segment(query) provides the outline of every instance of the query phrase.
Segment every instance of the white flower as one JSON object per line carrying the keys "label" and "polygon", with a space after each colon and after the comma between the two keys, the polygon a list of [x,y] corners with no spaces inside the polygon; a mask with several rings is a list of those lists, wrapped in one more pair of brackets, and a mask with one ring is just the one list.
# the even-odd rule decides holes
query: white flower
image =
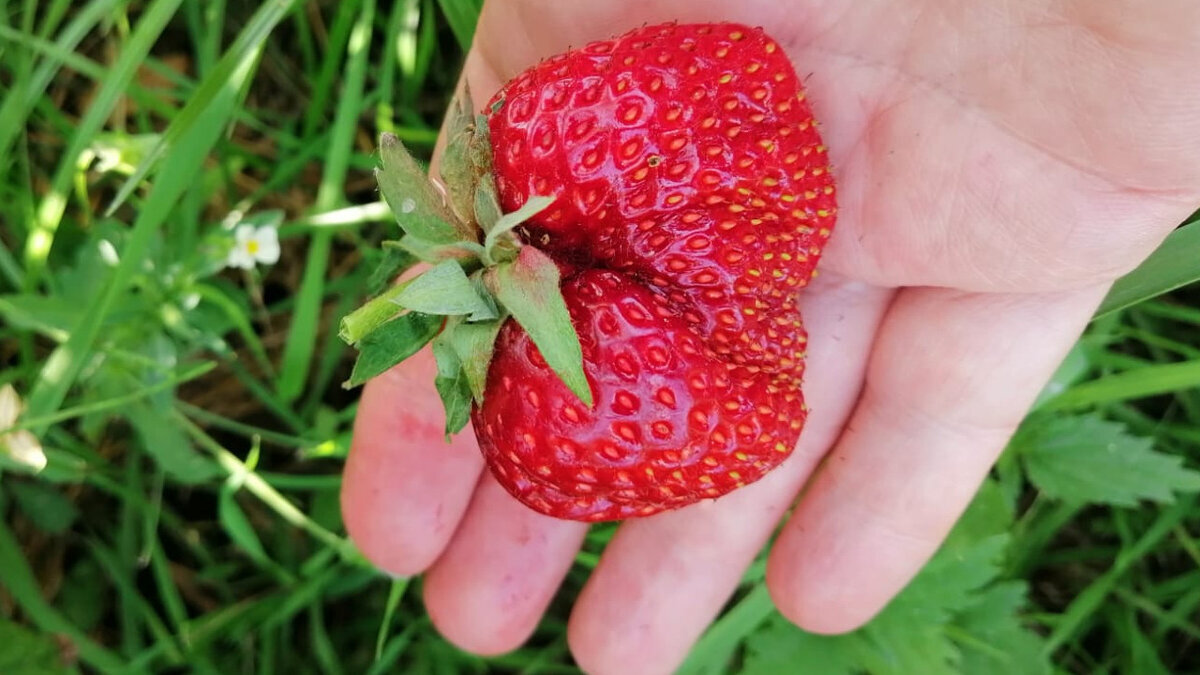
{"label": "white flower", "polygon": [[23,405],[16,391],[11,384],[5,384],[0,390],[0,452],[7,454],[15,461],[37,472],[45,468],[47,461],[40,442],[35,435],[27,430],[8,431],[16,422],[23,409]]}
{"label": "white flower", "polygon": [[228,256],[226,264],[230,267],[244,269],[252,269],[258,263],[268,265],[276,263],[280,256],[280,248],[277,229],[272,226],[266,226],[256,227],[250,224],[240,224],[235,231],[235,243]]}

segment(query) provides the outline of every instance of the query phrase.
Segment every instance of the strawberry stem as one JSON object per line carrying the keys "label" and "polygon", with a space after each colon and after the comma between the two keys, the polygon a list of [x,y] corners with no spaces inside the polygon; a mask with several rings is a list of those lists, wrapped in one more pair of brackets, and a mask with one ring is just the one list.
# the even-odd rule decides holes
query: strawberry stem
{"label": "strawberry stem", "polygon": [[395,303],[395,299],[408,287],[409,281],[390,287],[378,296],[372,299],[342,319],[339,328],[339,335],[342,340],[351,345],[358,343],[365,336],[373,332],[380,326],[390,320],[404,309]]}

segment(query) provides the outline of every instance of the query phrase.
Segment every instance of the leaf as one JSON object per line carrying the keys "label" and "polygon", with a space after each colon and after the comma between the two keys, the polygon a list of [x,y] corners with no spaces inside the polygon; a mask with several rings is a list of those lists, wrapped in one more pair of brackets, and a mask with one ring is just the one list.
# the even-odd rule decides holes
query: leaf
{"label": "leaf", "polygon": [[1134,305],[1187,284],[1200,281],[1200,256],[1196,256],[1200,248],[1200,219],[1174,230],[1155,251],[1134,270],[1116,281],[1094,316],[1099,317]]}
{"label": "leaf", "polygon": [[448,243],[457,239],[455,228],[449,221],[451,217],[443,206],[441,197],[436,191],[425,172],[412,157],[394,134],[383,133],[380,142],[380,150],[382,165],[375,173],[381,192],[395,215],[397,222],[405,233],[430,242],[439,243]]}
{"label": "leaf", "polygon": [[[819,636],[800,630],[777,614],[746,640],[745,673],[771,675],[775,673],[816,674],[869,673],[883,675],[929,674],[933,675],[972,672],[961,667],[962,651],[955,637],[963,632],[956,622],[989,599],[988,588],[1000,573],[1000,559],[1010,543],[1006,530],[1011,522],[1011,506],[991,479],[985,483],[947,543],[894,600],[862,629],[839,636]],[[1015,607],[1010,608],[1006,620],[1015,621]]]}
{"label": "leaf", "polygon": [[439,315],[468,315],[477,320],[497,318],[496,308],[490,305],[480,294],[475,286],[468,278],[458,262],[448,259],[413,279],[394,300],[396,304],[414,311]]}
{"label": "leaf", "polygon": [[480,182],[475,192],[473,209],[475,220],[485,232],[490,232],[503,215],[496,189],[493,181],[489,179]]}
{"label": "leaf", "polygon": [[167,474],[177,481],[187,484],[198,484],[207,482],[221,473],[215,463],[206,456],[197,452],[189,439],[170,417],[161,413],[144,400],[132,404],[126,408],[125,415],[140,438],[144,449]]}
{"label": "leaf", "polygon": [[861,671],[861,653],[872,648],[858,633],[834,636],[822,636],[803,631],[776,614],[763,628],[757,631],[746,640],[746,653],[741,675],[777,675],[783,673],[790,675],[851,675]]}
{"label": "leaf", "polygon": [[500,265],[495,268],[494,294],[526,331],[551,369],[560,377],[566,386],[590,407],[593,402],[592,392],[583,369],[582,352],[579,340],[561,292],[558,268],[552,260],[533,247],[525,246],[514,262]]}
{"label": "leaf", "polygon": [[471,405],[471,395],[461,363],[453,347],[442,338],[434,342],[433,347],[438,373],[435,379],[435,386],[442,400],[446,414],[445,436],[448,443],[451,436],[462,430],[469,420]]}
{"label": "leaf", "polygon": [[556,199],[552,196],[531,196],[518,210],[501,216],[488,233],[483,246],[488,255],[496,259],[493,252],[503,240],[503,236],[529,219],[549,207]]}
{"label": "leaf", "polygon": [[79,306],[67,298],[55,295],[14,294],[0,296],[0,315],[8,325],[21,330],[35,331],[63,341],[79,316]]}
{"label": "leaf", "polygon": [[258,536],[248,518],[236,500],[235,495],[239,487],[236,481],[231,478],[222,487],[219,494],[218,505],[218,519],[223,529],[233,542],[254,561],[261,563],[269,563],[269,558]]}
{"label": "leaf", "polygon": [[469,87],[465,86],[456,95],[448,113],[446,137],[447,141],[441,160],[440,172],[447,194],[450,207],[463,222],[474,221],[474,203],[476,190],[482,176],[489,171],[490,167],[480,165],[476,162],[477,156],[473,148],[479,141],[476,137],[481,133],[486,134],[486,126],[476,129],[473,102]]}
{"label": "leaf", "polygon": [[1045,494],[1072,503],[1096,503],[1133,507],[1142,499],[1163,502],[1173,502],[1174,492],[1191,492],[1200,490],[1200,473],[1183,467],[1183,458],[1153,451],[1153,439],[1130,435],[1123,424],[1107,421],[1095,415],[1065,417],[1038,416],[1028,421],[1013,440],[1014,447],[1023,461],[1031,481]]}
{"label": "leaf", "polygon": [[74,503],[52,486],[42,482],[25,482],[15,481],[8,486],[17,504],[29,520],[42,531],[52,535],[65,533],[78,516],[79,512]]}
{"label": "leaf", "polygon": [[962,655],[959,672],[975,675],[1009,675],[1016,672],[1025,675],[1043,675],[1052,671],[1044,652],[1044,641],[1042,637],[1023,626],[1018,613],[1026,603],[1027,588],[1024,582],[1008,581],[991,586],[980,594],[978,601],[955,621],[967,639],[956,640]]}
{"label": "leaf", "polygon": [[488,372],[494,349],[494,342],[503,323],[498,320],[477,323],[459,322],[449,334],[451,344],[460,361],[467,384],[475,401],[482,403]]}
{"label": "leaf", "polygon": [[361,339],[358,345],[359,353],[350,377],[342,386],[349,388],[360,385],[413,355],[437,335],[444,321],[441,317],[415,312],[408,312],[382,325]]}
{"label": "leaf", "polygon": [[4,617],[0,617],[0,644],[4,647],[0,651],[0,671],[6,675],[62,675],[79,672],[76,668],[66,665],[63,661],[63,656],[52,636],[38,634]]}
{"label": "leaf", "polygon": [[383,250],[383,257],[367,279],[368,294],[375,295],[382,291],[391,281],[418,262],[419,258],[410,252],[396,245],[384,245]]}
{"label": "leaf", "polygon": [[482,257],[484,249],[481,245],[473,241],[456,241],[449,243],[436,243],[408,235],[397,242],[384,242],[384,248],[396,247],[425,262],[435,264],[448,260],[458,260]]}

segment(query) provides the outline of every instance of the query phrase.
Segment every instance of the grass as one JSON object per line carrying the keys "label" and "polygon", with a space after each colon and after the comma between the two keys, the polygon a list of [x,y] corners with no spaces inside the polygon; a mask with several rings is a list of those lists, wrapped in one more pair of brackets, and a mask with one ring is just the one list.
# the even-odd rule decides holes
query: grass
{"label": "grass", "polygon": [[[566,612],[613,530],[595,527],[545,621],[527,647],[485,660],[458,651],[436,635],[419,601],[420,578],[393,580],[374,571],[347,541],[336,497],[356,400],[337,385],[350,373],[352,354],[336,336],[337,321],[366,297],[391,222],[371,179],[376,134],[387,131],[428,154],[472,32],[480,3],[449,0],[230,3],[169,0],[0,0],[0,383],[20,392],[27,407],[17,427],[39,437],[45,458],[0,454],[0,672],[483,672],[572,673],[565,637]],[[765,591],[761,559],[750,569],[729,608],[699,642],[681,672],[1178,672],[1200,670],[1200,544],[1199,475],[1186,468],[1200,461],[1200,302],[1199,222],[1181,227],[1152,260],[1118,284],[943,550],[885,613],[857,634],[826,639],[802,633],[777,617]],[[232,226],[243,221],[278,224],[283,252],[278,264],[246,272],[223,269]],[[1094,457],[1098,447],[1112,450],[1084,472],[1070,470],[1073,453]]]}

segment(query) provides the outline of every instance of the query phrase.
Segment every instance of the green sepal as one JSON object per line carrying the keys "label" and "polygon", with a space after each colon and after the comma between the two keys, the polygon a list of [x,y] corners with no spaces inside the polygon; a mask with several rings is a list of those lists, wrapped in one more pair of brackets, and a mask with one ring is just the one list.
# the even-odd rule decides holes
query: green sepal
{"label": "green sepal", "polygon": [[589,407],[593,404],[592,392],[584,372],[581,346],[561,292],[559,271],[553,260],[532,246],[524,246],[514,261],[501,264],[490,270],[489,288],[504,307],[526,331],[551,369],[559,376],[567,387]]}
{"label": "green sepal", "polygon": [[475,115],[474,134],[471,145],[469,147],[471,164],[482,174],[492,172],[493,168],[492,151],[489,127],[487,117],[481,114]]}
{"label": "green sepal", "polygon": [[368,294],[374,295],[379,293],[395,278],[419,262],[419,258],[409,251],[399,246],[399,242],[387,241],[382,243],[383,257],[367,279]]}
{"label": "green sepal", "polygon": [[435,380],[435,387],[443,403],[446,415],[445,436],[448,443],[452,435],[462,430],[469,420],[472,398],[462,364],[456,351],[443,334],[433,341],[433,351],[438,371]]}
{"label": "green sepal", "polygon": [[461,237],[456,228],[453,217],[444,207],[441,197],[435,189],[424,171],[394,134],[383,133],[380,140],[380,151],[382,167],[375,170],[376,178],[385,199],[396,217],[397,222],[405,233],[435,243],[448,243]]}
{"label": "green sepal", "polygon": [[347,389],[360,385],[413,355],[438,334],[444,322],[443,317],[416,312],[408,312],[381,325],[361,339],[357,345],[359,353],[349,379],[342,386]]}
{"label": "green sepal", "polygon": [[[440,172],[445,185],[450,207],[460,221],[474,225],[474,193],[483,176],[491,171],[490,147],[486,123],[481,127],[471,111],[472,101],[469,89],[464,87],[452,103],[447,121],[447,144],[443,153]],[[486,152],[480,152],[481,145]]]}
{"label": "green sepal", "polygon": [[491,231],[503,214],[495,186],[494,181],[487,179],[482,179],[477,187],[474,197],[474,213],[476,221],[485,233]]}
{"label": "green sepal", "polygon": [[473,258],[481,259],[484,253],[482,245],[474,241],[457,241],[449,243],[435,243],[409,235],[398,241],[387,241],[382,244],[386,247],[392,246],[402,250],[422,261],[433,264],[448,260],[465,260]]}
{"label": "green sepal", "polygon": [[518,210],[501,216],[486,236],[484,244],[487,259],[497,261],[506,261],[513,260],[516,256],[518,248],[514,239],[506,235],[526,221],[549,207],[556,199],[552,196],[535,196],[530,197]]}
{"label": "green sepal", "polygon": [[444,315],[469,315],[475,320],[497,319],[496,308],[484,299],[457,261],[447,260],[435,266],[412,280],[405,289],[394,298],[395,303],[408,309],[429,314]]}
{"label": "green sepal", "polygon": [[487,377],[494,350],[495,341],[504,319],[479,322],[457,322],[452,329],[447,329],[447,337],[460,360],[469,389],[476,403],[482,404],[487,381]]}

